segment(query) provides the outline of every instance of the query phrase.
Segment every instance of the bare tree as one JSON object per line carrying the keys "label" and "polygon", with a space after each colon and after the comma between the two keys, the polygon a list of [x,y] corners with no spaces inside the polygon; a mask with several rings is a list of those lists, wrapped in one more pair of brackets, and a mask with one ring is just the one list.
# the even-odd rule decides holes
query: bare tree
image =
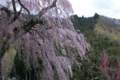
{"label": "bare tree", "polygon": [[[45,32],[43,31],[47,31],[49,29],[57,27],[72,26],[69,16],[73,13],[71,5],[68,0],[2,0],[1,3],[2,4],[0,7],[0,61],[1,61],[6,52],[16,41],[20,43],[17,43],[18,47],[17,46],[18,51],[22,50],[25,54],[24,55],[25,61],[28,65],[27,64],[28,68],[30,68],[29,65],[29,58],[31,58],[34,65],[34,68],[35,70],[38,64],[36,56],[37,54],[35,53],[42,53],[40,55],[42,59],[45,72],[43,73],[45,77],[46,77],[50,80],[53,80],[52,76],[53,69],[52,71],[51,64],[52,64],[55,66],[60,80],[69,80],[68,76],[65,75],[68,75],[64,73],[65,71],[70,72],[71,77],[72,76],[70,59],[61,57],[56,57],[55,54],[52,54],[53,49],[51,48],[50,48],[46,51],[44,50],[48,48],[47,44],[51,45],[50,47],[54,47],[50,42],[49,44],[46,38],[50,37],[50,32],[52,33],[54,31],[53,30],[57,33],[55,30],[57,30],[58,29],[53,29],[52,31]],[[86,51],[87,46],[88,48],[88,44],[86,43],[84,37],[82,36],[84,35],[79,35],[79,37],[77,33],[73,34],[77,36],[76,37],[79,42],[81,41],[82,46],[80,45],[79,47],[77,42],[72,44],[78,45],[78,48],[82,47],[81,48],[82,49],[77,49],[82,53],[78,54],[80,55],[82,59],[84,54]],[[74,58],[72,58],[72,56],[76,56],[73,54],[71,54],[72,61],[76,61],[76,59]],[[1,67],[1,62],[0,65],[0,76],[2,76]],[[56,40],[57,42],[57,37],[53,37],[55,41]],[[63,62],[59,62],[60,60],[62,61],[63,59]],[[51,34],[54,36],[56,34]],[[81,40],[80,36],[83,38]],[[61,67],[62,66],[64,69],[61,68]],[[52,39],[51,39],[49,40],[54,40]],[[76,64],[78,64],[77,61]],[[42,33],[43,35],[40,34]],[[49,55],[47,54],[50,53]],[[52,57],[54,58],[49,58]],[[61,66],[60,66],[57,65],[61,65]]]}

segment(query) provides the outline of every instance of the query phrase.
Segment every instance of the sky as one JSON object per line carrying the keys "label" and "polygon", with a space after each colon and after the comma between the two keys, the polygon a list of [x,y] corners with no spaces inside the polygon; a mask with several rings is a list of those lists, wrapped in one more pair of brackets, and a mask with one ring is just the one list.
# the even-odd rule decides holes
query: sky
{"label": "sky", "polygon": [[74,12],[75,15],[76,13],[79,17],[82,16],[89,17],[94,16],[95,13],[99,13],[98,14],[113,18],[120,19],[120,0],[68,0],[71,2]]}
{"label": "sky", "polygon": [[[94,16],[95,13],[99,13],[98,14],[113,18],[120,19],[120,0],[69,0],[71,3],[73,7],[74,13],[75,15],[76,13],[79,17],[83,16],[88,17]],[[0,0],[1,3],[2,0]]]}

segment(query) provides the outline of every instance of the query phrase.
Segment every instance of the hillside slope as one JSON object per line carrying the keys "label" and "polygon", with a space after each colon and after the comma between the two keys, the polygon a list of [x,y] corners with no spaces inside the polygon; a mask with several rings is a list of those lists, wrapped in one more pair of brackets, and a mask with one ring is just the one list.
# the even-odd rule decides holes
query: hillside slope
{"label": "hillside slope", "polygon": [[[91,64],[92,63],[97,64],[101,63],[100,62],[101,52],[105,52],[109,53],[109,58],[111,63],[109,63],[113,66],[115,66],[116,62],[114,61],[119,58],[120,58],[120,46],[119,46],[120,44],[119,39],[120,41],[119,37],[120,39],[119,35],[120,31],[119,32],[120,28],[120,21],[116,19],[112,19],[107,17],[102,16],[96,13],[93,17],[83,17],[85,16],[79,17],[76,15],[72,16],[74,17],[73,22],[75,29],[80,33],[84,34],[84,36],[88,39],[86,39],[89,44],[90,42],[91,47],[91,51],[88,53],[88,57],[89,61],[83,61],[82,63],[83,65],[81,67],[81,71],[75,72],[76,76],[74,77],[78,79],[75,80],[94,80],[96,78],[100,78],[96,80],[107,80],[106,78],[102,77],[101,72],[97,69]],[[91,62],[90,64],[89,62],[90,62]]]}
{"label": "hillside slope", "polygon": [[[95,53],[99,53],[103,51],[103,49],[109,52],[112,50],[113,52],[115,51],[119,51],[117,50],[120,49],[120,47],[118,47],[120,44],[120,20],[110,18],[102,16],[96,13],[95,14],[93,17],[83,17],[85,16],[79,17],[76,15],[72,16],[75,18],[71,21],[73,21],[74,26],[76,30],[80,30],[80,33],[83,33],[86,38],[87,38],[87,42],[90,43],[95,52]],[[110,48],[113,47],[114,47],[114,49]],[[117,53],[119,52],[115,52]]]}
{"label": "hillside slope", "polygon": [[100,16],[97,23],[95,25],[94,31],[97,36],[109,37],[107,38],[114,42],[118,42],[120,45],[120,20],[109,18],[104,16]]}

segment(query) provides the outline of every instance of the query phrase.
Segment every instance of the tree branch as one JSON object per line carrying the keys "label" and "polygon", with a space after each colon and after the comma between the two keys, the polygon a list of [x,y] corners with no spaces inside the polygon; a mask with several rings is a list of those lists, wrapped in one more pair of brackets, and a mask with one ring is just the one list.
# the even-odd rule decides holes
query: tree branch
{"label": "tree branch", "polygon": [[[35,20],[31,19],[28,23],[24,24],[22,28],[21,26],[21,28],[17,34],[16,33],[14,37],[12,37],[9,35],[7,36],[3,43],[1,47],[0,55],[0,59],[2,59],[2,58],[7,50],[8,50],[10,45],[15,41],[20,38],[25,34],[31,30],[32,28],[33,27],[37,24],[39,23],[42,24],[42,21],[37,19],[38,20]],[[54,0],[52,4],[49,6],[45,8],[43,8],[38,14],[40,18],[43,14],[44,14],[50,9],[56,6],[56,4],[57,0]],[[19,16],[22,10],[22,9],[18,12],[17,12],[15,4],[15,0],[12,0],[12,1],[14,12],[15,17],[13,19],[11,23],[15,21],[17,19],[19,19]],[[0,9],[3,10],[7,13],[8,16],[9,14],[10,18],[12,13],[8,8],[4,7]],[[22,7],[27,11],[29,16],[30,16],[30,13],[28,9],[22,4],[20,0],[18,0],[18,1],[21,6]]]}
{"label": "tree branch", "polygon": [[[28,32],[32,29],[32,27],[34,27],[35,25],[39,23],[42,24],[42,21],[41,20],[34,20],[32,19],[29,22],[24,25],[23,26],[19,31],[17,34],[15,34],[14,39],[12,39],[11,43],[12,43]],[[48,10],[56,6],[56,2],[58,1],[56,0],[52,3],[53,4],[47,7],[42,9],[42,11],[39,12],[39,14],[41,14],[40,16],[42,16],[44,13],[47,12],[47,10]],[[9,43],[10,37],[7,37],[4,43],[3,43],[3,46],[1,50],[3,49],[3,51],[0,51],[0,54],[2,55],[1,53],[5,53],[6,49],[8,49],[8,48],[10,44],[8,46],[6,46]],[[14,0],[12,0],[12,3],[13,3],[14,13],[16,17],[14,20],[16,20],[17,18],[20,18],[18,16],[19,13],[16,11],[15,2]],[[9,10],[7,8],[3,8],[3,9],[7,14]],[[24,6],[22,6],[21,2],[19,2],[24,9],[26,8]],[[17,0],[20,1],[20,0]],[[29,12],[28,13],[29,14]],[[27,10],[27,9],[26,10]],[[21,11],[21,10],[20,10]],[[11,11],[10,11],[11,12]],[[42,13],[42,14],[41,13]],[[6,48],[5,48],[6,47]],[[4,49],[3,49],[4,48]],[[4,54],[3,55],[4,55]]]}
{"label": "tree branch", "polygon": [[22,10],[22,6],[19,12],[17,12],[18,16],[18,17],[16,16],[15,16],[11,19],[11,23],[12,23],[17,20],[20,15]]}
{"label": "tree branch", "polygon": [[3,11],[5,11],[6,12],[8,17],[10,17],[12,13],[8,8],[4,7],[3,6],[0,10]]}
{"label": "tree branch", "polygon": [[21,14],[22,9],[21,7],[20,12],[17,12],[15,4],[15,0],[12,0],[13,10],[14,8],[14,13],[15,17],[11,20],[13,20],[11,23],[15,21],[17,19],[19,19],[21,21],[26,22],[18,16]]}
{"label": "tree branch", "polygon": [[12,3],[14,11],[15,16],[18,17],[18,14],[16,9],[15,2],[16,1],[12,0]]}
{"label": "tree branch", "polygon": [[40,17],[44,14],[50,9],[57,6],[56,5],[57,0],[54,0],[52,4],[51,5],[47,7],[42,9],[38,14],[39,18]]}
{"label": "tree branch", "polygon": [[[49,10],[54,7],[56,7],[56,4],[57,0],[54,0],[52,4],[51,5],[47,7],[42,9],[36,16],[39,16],[39,18],[42,17],[43,13],[44,14]],[[40,23],[41,25],[41,21],[43,25],[44,23],[40,20],[36,20],[35,23],[36,24]],[[49,28],[46,28],[46,30],[51,29],[51,27],[47,27]]]}
{"label": "tree branch", "polygon": [[[22,6],[19,12],[16,11],[16,8],[13,9],[15,9],[14,12],[15,15],[14,16],[11,20],[11,22],[9,24],[13,23],[15,21],[19,18],[19,14],[20,15],[22,11]],[[14,13],[12,12],[7,8],[3,6],[0,10],[3,11],[5,11],[7,13],[7,17],[10,18],[12,16],[10,15]],[[13,3],[13,4],[15,8],[14,0]],[[17,13],[17,17],[16,15]],[[21,20],[21,19],[20,18],[20,20]],[[22,19],[22,21],[23,21],[23,20]]]}
{"label": "tree branch", "polygon": [[30,17],[30,11],[24,6],[20,0],[18,0],[18,1],[22,8],[23,7],[27,12],[29,17]]}

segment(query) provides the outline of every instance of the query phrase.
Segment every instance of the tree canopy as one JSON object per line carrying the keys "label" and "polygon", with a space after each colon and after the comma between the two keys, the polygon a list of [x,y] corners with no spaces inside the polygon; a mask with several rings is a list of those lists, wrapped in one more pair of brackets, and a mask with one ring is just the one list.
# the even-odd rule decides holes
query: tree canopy
{"label": "tree canopy", "polygon": [[[88,50],[89,45],[85,40],[84,36],[81,34],[79,34],[74,30],[73,25],[71,21],[70,16],[73,12],[70,2],[67,0],[2,0],[0,8],[0,58],[0,62],[3,57],[5,53],[10,47],[14,46],[14,47],[17,51],[19,56],[23,62],[25,62],[26,67],[29,69],[33,68],[36,73],[37,73],[37,68],[39,64],[38,56],[39,57],[40,57],[42,61],[43,70],[41,72],[42,76],[40,76],[44,79],[55,80],[57,79],[62,80],[67,80],[71,79],[68,77],[72,77],[72,66],[74,62],[79,68],[80,65],[77,60],[78,60],[77,57],[79,57],[84,60],[85,56],[85,54]],[[2,75],[1,70],[0,71],[0,76]],[[0,69],[1,69],[1,63],[0,65]]]}

